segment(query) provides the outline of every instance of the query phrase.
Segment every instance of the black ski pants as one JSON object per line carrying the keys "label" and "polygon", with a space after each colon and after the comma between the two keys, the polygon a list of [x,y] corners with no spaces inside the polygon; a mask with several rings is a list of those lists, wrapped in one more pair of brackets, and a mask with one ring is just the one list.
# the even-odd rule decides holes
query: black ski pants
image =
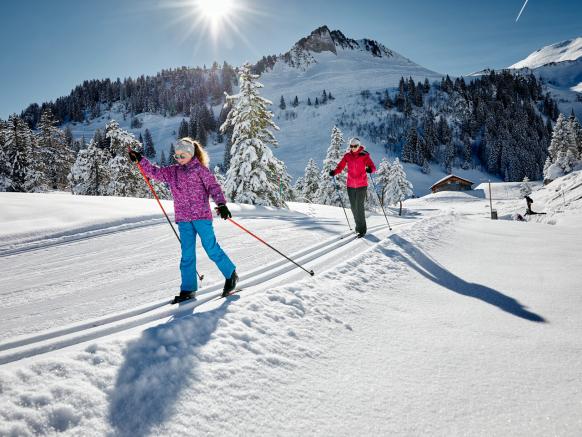
{"label": "black ski pants", "polygon": [[348,187],[347,190],[351,208],[354,217],[355,223],[355,229],[357,233],[365,234],[367,230],[365,215],[365,203],[367,192],[367,188],[365,185],[364,187],[352,188]]}

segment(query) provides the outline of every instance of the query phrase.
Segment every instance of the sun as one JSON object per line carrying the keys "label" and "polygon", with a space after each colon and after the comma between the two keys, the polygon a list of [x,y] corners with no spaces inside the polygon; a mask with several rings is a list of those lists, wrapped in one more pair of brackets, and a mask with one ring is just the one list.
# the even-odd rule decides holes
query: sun
{"label": "sun", "polygon": [[208,20],[215,24],[224,19],[230,16],[234,8],[234,4],[233,0],[196,0],[195,3],[196,7],[203,16]]}

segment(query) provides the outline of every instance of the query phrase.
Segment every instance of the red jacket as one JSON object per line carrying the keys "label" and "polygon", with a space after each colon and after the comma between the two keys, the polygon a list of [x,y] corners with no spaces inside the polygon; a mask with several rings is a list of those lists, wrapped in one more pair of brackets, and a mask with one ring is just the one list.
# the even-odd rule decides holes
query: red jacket
{"label": "red jacket", "polygon": [[339,163],[334,171],[334,176],[342,172],[347,164],[348,169],[347,186],[351,188],[356,188],[368,186],[368,180],[366,171],[366,167],[370,167],[373,173],[376,171],[376,167],[370,157],[370,154],[361,147],[353,151],[347,152]]}

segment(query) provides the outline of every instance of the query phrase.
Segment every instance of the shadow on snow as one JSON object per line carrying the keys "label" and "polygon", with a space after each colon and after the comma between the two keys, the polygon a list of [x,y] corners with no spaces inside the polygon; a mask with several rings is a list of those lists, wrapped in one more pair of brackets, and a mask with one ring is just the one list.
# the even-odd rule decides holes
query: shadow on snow
{"label": "shadow on snow", "polygon": [[229,305],[240,297],[234,296],[224,300],[221,306],[211,311],[186,315],[148,329],[143,332],[140,338],[130,343],[125,352],[125,360],[118,373],[114,388],[109,398],[110,403],[108,417],[116,435],[125,436],[148,435],[156,426],[164,424],[175,412],[174,406],[182,390],[196,377],[195,372],[198,361],[198,352],[211,338]]}
{"label": "shadow on snow", "polygon": [[456,293],[466,296],[481,300],[502,310],[516,316],[529,321],[536,322],[546,323],[546,320],[541,316],[528,310],[517,300],[491,288],[478,284],[465,281],[449,271],[430,258],[408,241],[397,235],[391,235],[390,240],[402,248],[409,257],[404,256],[402,253],[384,248],[379,249],[387,255],[401,260],[426,278]]}

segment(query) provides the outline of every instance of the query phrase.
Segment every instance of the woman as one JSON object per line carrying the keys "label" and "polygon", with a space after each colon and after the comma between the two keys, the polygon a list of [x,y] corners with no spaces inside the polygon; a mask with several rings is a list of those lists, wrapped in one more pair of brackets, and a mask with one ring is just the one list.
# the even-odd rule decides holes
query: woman
{"label": "woman", "polygon": [[365,216],[365,202],[367,191],[368,182],[367,173],[375,172],[376,168],[368,153],[358,138],[352,138],[349,143],[350,150],[345,154],[335,169],[330,171],[329,175],[333,177],[342,172],[346,165],[348,169],[347,188],[350,204],[356,225],[356,233],[359,238],[363,237],[367,232],[367,228]]}
{"label": "woman", "polygon": [[175,220],[179,228],[182,254],[180,265],[181,275],[181,284],[180,295],[175,297],[177,302],[193,298],[197,289],[196,258],[196,235],[199,235],[202,245],[210,259],[214,262],[226,279],[223,291],[223,297],[235,289],[238,278],[234,264],[217,243],[212,224],[212,215],[209,202],[210,195],[217,205],[217,210],[222,219],[226,219],[232,216],[226,205],[225,197],[215,177],[208,167],[209,159],[201,144],[188,137],[180,139],[175,148],[175,158],[177,164],[161,168],[152,164],[138,152],[131,150],[129,154],[131,160],[139,162],[146,175],[152,179],[164,182],[169,185],[174,199]]}

